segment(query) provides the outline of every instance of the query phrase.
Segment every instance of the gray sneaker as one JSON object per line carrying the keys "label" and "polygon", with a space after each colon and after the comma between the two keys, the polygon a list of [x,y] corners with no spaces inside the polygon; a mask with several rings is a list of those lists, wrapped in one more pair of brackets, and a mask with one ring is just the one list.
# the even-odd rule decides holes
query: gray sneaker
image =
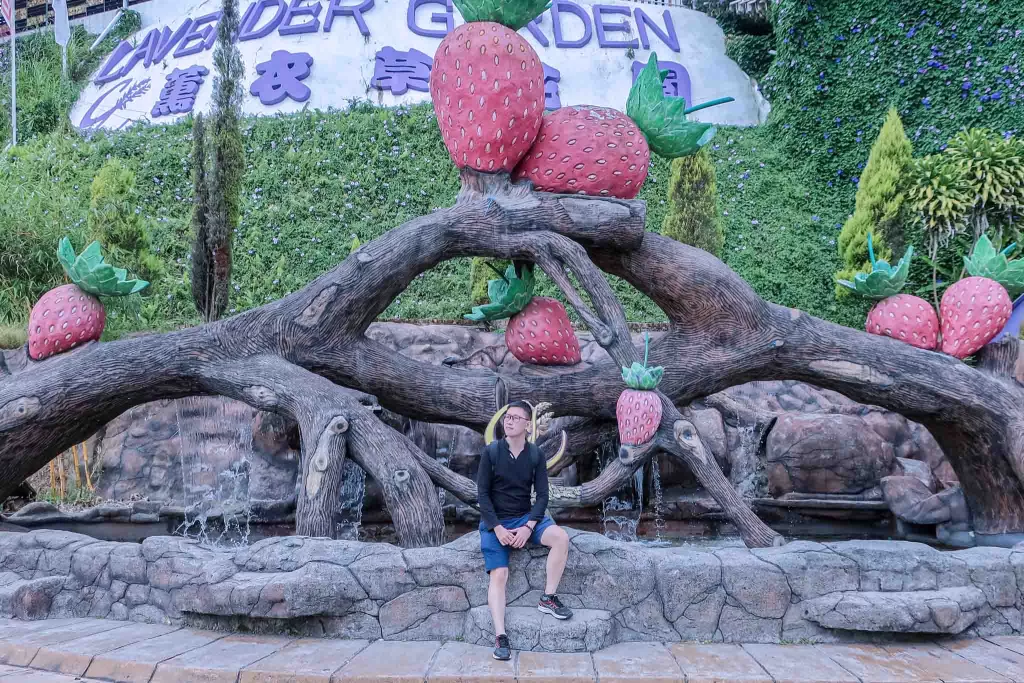
{"label": "gray sneaker", "polygon": [[558,619],[563,620],[570,619],[573,615],[572,610],[562,604],[557,595],[543,595],[540,600],[538,606],[538,610],[543,613],[549,614]]}
{"label": "gray sneaker", "polygon": [[497,635],[496,642],[496,646],[493,652],[493,657],[498,660],[505,661],[509,660],[511,656],[511,651],[509,638],[505,634]]}

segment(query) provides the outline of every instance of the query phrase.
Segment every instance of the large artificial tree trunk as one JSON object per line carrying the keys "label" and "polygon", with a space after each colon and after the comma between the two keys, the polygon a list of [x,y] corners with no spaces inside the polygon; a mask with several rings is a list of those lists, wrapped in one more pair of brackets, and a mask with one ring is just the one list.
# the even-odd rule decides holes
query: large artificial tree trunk
{"label": "large artificial tree trunk", "polygon": [[[351,456],[381,487],[401,543],[409,547],[443,543],[443,522],[435,485],[475,505],[475,483],[436,462],[378,416],[374,405],[414,419],[483,428],[498,407],[515,398],[549,402],[577,444],[609,431],[622,385],[620,367],[639,360],[622,308],[601,270],[624,279],[657,303],[670,319],[669,331],[650,347],[651,363],[666,368],[659,392],[663,405],[662,425],[652,441],[640,447],[625,447],[596,479],[575,487],[552,487],[552,505],[594,505],[627,483],[633,472],[660,451],[687,464],[752,547],[779,544],[782,539],[758,519],[726,479],[690,418],[690,402],[750,380],[799,379],[899,413],[928,427],[941,444],[963,487],[979,535],[1024,534],[1024,362],[1008,342],[986,353],[977,369],[950,357],[833,324],[761,300],[741,278],[708,253],[646,231],[644,202],[534,192],[528,183],[512,184],[506,176],[463,171],[462,190],[454,206],[413,220],[358,248],[336,267],[293,295],[228,319],[175,332],[93,344],[11,372],[0,365],[0,500],[53,457],[129,408],[153,400],[198,395],[224,395],[288,417],[299,424],[303,455],[296,527],[299,534],[330,535],[343,459]],[[533,262],[553,279],[611,359],[557,376],[456,369],[413,361],[366,337],[366,328],[419,274],[450,258],[480,256]]]}

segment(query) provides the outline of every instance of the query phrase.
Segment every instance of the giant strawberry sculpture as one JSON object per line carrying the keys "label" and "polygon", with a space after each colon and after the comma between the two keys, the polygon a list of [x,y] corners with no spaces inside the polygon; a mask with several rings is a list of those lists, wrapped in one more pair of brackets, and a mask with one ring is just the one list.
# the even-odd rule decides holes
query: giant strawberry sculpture
{"label": "giant strawberry sculpture", "polygon": [[934,350],[938,343],[939,322],[934,308],[925,300],[913,295],[899,293],[906,282],[913,253],[913,246],[909,247],[894,269],[886,260],[876,260],[873,249],[872,236],[868,233],[868,249],[873,271],[869,274],[858,273],[852,282],[840,280],[839,283],[868,298],[881,300],[869,312],[866,323],[866,331],[872,334],[891,337],[926,350]]}
{"label": "giant strawberry sculpture", "polygon": [[488,281],[488,294],[491,303],[473,307],[473,313],[465,315],[467,319],[479,321],[509,318],[505,338],[507,348],[519,362],[538,365],[575,365],[581,361],[580,347],[564,306],[555,299],[533,296],[534,282],[532,266],[528,264],[520,266],[521,276],[514,262],[499,279]]}
{"label": "giant strawberry sculpture", "polygon": [[524,38],[516,33],[551,5],[548,0],[453,0],[467,23],[456,28],[443,39],[435,53],[429,85],[430,93],[440,130],[451,158],[457,167],[486,172],[510,172],[534,142],[544,111],[544,75],[541,60]]}
{"label": "giant strawberry sculpture", "polygon": [[97,296],[124,296],[143,290],[150,283],[140,280],[126,280],[127,270],[112,267],[104,261],[99,243],[94,241],[77,258],[69,240],[66,236],[59,241],[58,258],[72,283],[52,289],[42,296],[31,311],[28,332],[28,353],[33,360],[41,360],[87,342],[99,340],[105,327],[106,313]]}
{"label": "giant strawberry sculpture", "polygon": [[713,138],[716,129],[712,124],[686,121],[687,113],[733,100],[724,98],[687,109],[683,98],[665,96],[662,84],[667,72],[659,71],[656,54],[652,53],[647,64],[638,77],[630,93],[625,113],[610,108],[585,105],[563,107],[545,116],[536,141],[515,170],[515,179],[526,178],[540,191],[615,197],[629,199],[637,196],[648,174],[651,150],[666,159],[692,155]]}

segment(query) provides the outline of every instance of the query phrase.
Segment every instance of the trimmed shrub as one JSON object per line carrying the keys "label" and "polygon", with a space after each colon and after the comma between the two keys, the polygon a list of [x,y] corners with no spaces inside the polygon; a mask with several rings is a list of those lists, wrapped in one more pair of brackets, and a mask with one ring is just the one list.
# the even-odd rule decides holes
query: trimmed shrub
{"label": "trimmed shrub", "polygon": [[672,162],[672,170],[668,193],[669,209],[662,225],[661,234],[681,242],[702,249],[716,256],[720,256],[724,242],[724,236],[721,218],[717,206],[716,180],[714,164],[706,148],[693,155],[677,159]]}
{"label": "trimmed shrub", "polygon": [[[843,227],[838,240],[838,249],[844,268],[837,273],[837,279],[852,280],[855,273],[872,271],[868,255],[867,235],[872,234],[876,257],[886,260],[902,253],[905,241],[904,224],[908,215],[902,183],[911,159],[912,147],[896,110],[891,108],[877,139],[873,145],[856,194],[855,210]],[[848,288],[836,285],[837,297],[849,296]]]}

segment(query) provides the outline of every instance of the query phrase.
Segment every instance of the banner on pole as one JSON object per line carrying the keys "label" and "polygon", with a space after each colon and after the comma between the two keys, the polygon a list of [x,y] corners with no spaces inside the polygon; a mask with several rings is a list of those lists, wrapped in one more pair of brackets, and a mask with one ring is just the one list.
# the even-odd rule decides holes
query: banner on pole
{"label": "banner on pole", "polygon": [[55,37],[56,43],[63,46],[67,46],[71,33],[68,15],[67,0],[52,0],[52,4],[54,13],[54,21]]}
{"label": "banner on pole", "polygon": [[9,28],[12,35],[14,34],[15,19],[14,18],[14,0],[0,0],[0,15],[2,15]]}

